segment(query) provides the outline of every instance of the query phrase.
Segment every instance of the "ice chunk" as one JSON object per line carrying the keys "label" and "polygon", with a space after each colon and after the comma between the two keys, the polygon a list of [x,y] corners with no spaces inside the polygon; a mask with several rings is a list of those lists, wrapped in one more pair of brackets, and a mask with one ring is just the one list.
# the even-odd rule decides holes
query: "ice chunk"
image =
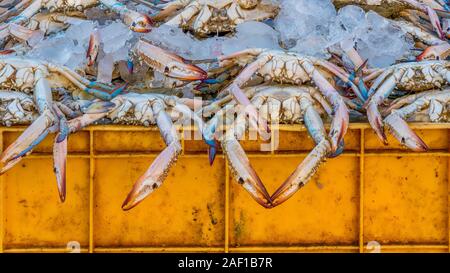
{"label": "ice chunk", "polygon": [[[203,58],[208,57],[205,48],[200,50],[199,46],[201,42],[195,39],[190,35],[183,32],[180,28],[163,25],[154,29],[149,33],[145,35],[145,39],[152,41],[155,45],[163,47],[172,51],[178,54],[188,58]],[[206,40],[205,44],[210,42]]]}
{"label": "ice chunk", "polygon": [[278,38],[279,34],[271,27],[266,24],[259,22],[254,22],[250,21],[238,25],[236,30],[237,32],[235,38],[223,38],[222,53],[227,54],[237,51],[249,48],[258,48],[279,49]]}
{"label": "ice chunk", "polygon": [[103,55],[102,53],[102,56],[99,56],[98,68],[97,77],[97,81],[104,83],[111,83],[112,79],[112,76],[114,68],[114,60],[112,54],[107,54]]}
{"label": "ice chunk", "polygon": [[349,5],[342,8],[338,11],[337,18],[338,24],[339,22],[344,29],[344,30],[349,33],[354,32],[362,28],[366,25],[366,15],[363,9],[357,6],[351,5]]}
{"label": "ice chunk", "polygon": [[100,29],[100,37],[103,44],[103,51],[106,53],[112,53],[124,47],[128,40],[133,37],[131,30],[125,25],[119,21],[115,21],[105,27]]}
{"label": "ice chunk", "polygon": [[92,21],[85,21],[78,24],[72,25],[68,28],[65,34],[66,37],[74,40],[77,41],[77,44],[86,44],[89,40],[90,35],[94,30],[96,26]]}
{"label": "ice chunk", "polygon": [[401,29],[397,28],[385,18],[370,10],[366,15],[367,26],[364,32],[355,37],[356,45],[356,49],[364,59],[368,59],[368,64],[373,67],[387,67],[408,54],[410,50],[414,45],[412,41],[409,40]]}
{"label": "ice chunk", "polygon": [[[293,48],[293,50],[301,52],[305,50],[311,53],[323,53],[328,43],[326,43],[327,37],[329,35],[330,25],[334,23],[336,16],[336,11],[331,0],[285,0],[280,3],[281,10],[274,22],[275,29],[280,32],[282,44],[288,48]],[[311,49],[312,45],[316,49]]]}
{"label": "ice chunk", "polygon": [[71,57],[73,53],[72,52],[75,47],[73,40],[66,37],[60,36],[62,37],[56,37],[49,39],[47,39],[37,44],[28,54],[28,56],[36,58],[63,65],[66,64]]}
{"label": "ice chunk", "polygon": [[382,67],[390,65],[407,54],[412,45],[403,32],[392,25],[387,19],[372,11],[365,13],[360,7],[352,5],[342,7],[337,14],[331,0],[283,0],[281,4],[281,11],[275,21],[274,28],[280,32],[282,45],[290,50],[304,54],[325,58],[329,57],[328,48],[334,48],[338,45],[350,46],[354,46],[363,58],[368,60],[369,65],[376,67]]}

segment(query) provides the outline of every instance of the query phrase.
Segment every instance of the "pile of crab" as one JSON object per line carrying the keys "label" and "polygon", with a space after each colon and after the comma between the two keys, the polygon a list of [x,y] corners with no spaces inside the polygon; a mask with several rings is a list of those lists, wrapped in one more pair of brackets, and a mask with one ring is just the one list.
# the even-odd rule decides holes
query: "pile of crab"
{"label": "pile of crab", "polygon": [[[133,208],[161,186],[181,152],[178,124],[195,124],[207,145],[211,165],[219,149],[223,150],[236,181],[264,208],[274,208],[287,200],[308,182],[325,160],[339,156],[345,149],[344,139],[350,122],[367,120],[383,143],[387,144],[386,131],[392,133],[399,142],[414,151],[425,152],[428,146],[409,127],[407,122],[419,121],[434,122],[448,122],[448,105],[450,101],[450,63],[446,59],[450,52],[449,12],[446,1],[392,0],[371,1],[357,0],[332,0],[338,9],[350,4],[380,13],[391,26],[403,32],[416,46],[411,50],[414,60],[400,60],[387,67],[371,67],[370,61],[360,56],[355,40],[348,39],[330,47],[328,58],[308,55],[289,49],[281,40],[278,48],[248,48],[228,54],[223,53],[203,59],[182,58],[169,47],[151,40],[147,33],[162,27],[180,28],[193,39],[200,41],[222,37],[233,37],[238,26],[252,20],[268,24],[282,12],[283,0],[184,0],[164,1],[134,0],[130,2],[111,0],[6,0],[0,4],[0,117],[3,126],[29,125],[18,139],[5,149],[0,157],[2,174],[12,168],[51,133],[56,133],[53,150],[55,175],[61,202],[66,200],[66,172],[67,140],[70,135],[91,124],[108,123],[158,127],[167,146],[135,184],[122,206],[125,211]],[[271,129],[281,123],[304,124],[316,146],[274,193],[270,195],[249,161],[240,143],[250,131],[256,133],[262,139],[268,141],[273,137]],[[76,41],[85,51],[75,67],[51,59],[33,57],[30,53],[55,35],[62,38],[71,26],[95,20],[95,26],[90,33],[82,33],[88,38]],[[131,33],[126,43],[124,58],[105,57],[115,40],[102,36],[114,34],[103,30],[116,20],[127,27]],[[327,131],[325,123],[331,123]]]}

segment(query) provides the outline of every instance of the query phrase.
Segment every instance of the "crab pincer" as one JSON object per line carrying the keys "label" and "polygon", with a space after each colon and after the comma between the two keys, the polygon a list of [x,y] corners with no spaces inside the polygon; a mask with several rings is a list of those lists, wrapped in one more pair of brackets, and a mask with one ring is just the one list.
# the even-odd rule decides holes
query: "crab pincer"
{"label": "crab pincer", "polygon": [[169,77],[185,81],[189,81],[204,80],[208,78],[207,72],[195,65],[189,63],[188,61],[177,55],[168,51],[153,45],[151,43],[144,40],[139,40],[135,47],[135,52],[140,60],[141,60],[155,70]]}

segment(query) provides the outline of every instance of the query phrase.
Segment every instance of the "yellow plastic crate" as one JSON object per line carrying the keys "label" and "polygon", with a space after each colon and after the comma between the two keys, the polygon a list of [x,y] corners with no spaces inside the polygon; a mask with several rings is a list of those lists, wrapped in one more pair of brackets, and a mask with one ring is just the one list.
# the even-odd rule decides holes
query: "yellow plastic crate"
{"label": "yellow plastic crate", "polygon": [[[272,210],[262,209],[230,176],[224,156],[219,156],[213,167],[209,167],[204,142],[183,140],[184,152],[161,188],[133,210],[127,212],[121,211],[121,204],[134,183],[164,147],[158,129],[117,126],[93,126],[70,137],[69,146],[67,200],[63,205],[59,201],[52,165],[52,137],[48,137],[34,152],[0,179],[0,252],[68,252],[67,243],[73,241],[79,242],[84,252],[303,252],[371,252],[369,245],[380,243],[382,252],[449,252],[449,128],[448,124],[418,124],[412,125],[432,150],[426,154],[412,153],[402,147],[391,137],[388,148],[382,145],[367,124],[352,124],[346,138],[346,153],[337,158],[328,160],[310,182],[286,203]],[[271,193],[288,177],[312,147],[313,143],[302,126],[282,126],[280,136],[280,149],[274,153],[261,153],[257,142],[243,142],[252,163]],[[0,128],[3,149],[16,138],[24,128]]]}

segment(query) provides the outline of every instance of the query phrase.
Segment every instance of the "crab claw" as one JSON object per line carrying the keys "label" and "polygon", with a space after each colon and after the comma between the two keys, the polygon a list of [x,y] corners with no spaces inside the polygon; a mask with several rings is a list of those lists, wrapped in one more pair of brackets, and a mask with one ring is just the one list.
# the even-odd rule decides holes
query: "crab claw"
{"label": "crab claw", "polygon": [[344,102],[341,103],[340,102],[334,112],[334,116],[332,124],[330,133],[331,143],[331,147],[332,153],[336,153],[338,150],[341,144],[348,129],[349,123],[349,118],[348,109]]}
{"label": "crab claw", "polygon": [[163,49],[155,46],[144,40],[140,40],[136,45],[136,50],[138,55],[142,58],[144,62],[155,70],[166,75],[166,76],[185,81],[189,81],[204,80],[208,78],[207,72],[202,69],[196,65],[190,64],[186,60],[179,56]]}
{"label": "crab claw", "polygon": [[417,61],[430,60],[445,60],[450,54],[450,44],[446,43],[443,43],[443,44],[431,46],[425,49],[422,54],[421,54],[417,57]]}
{"label": "crab claw", "polygon": [[339,156],[344,152],[345,148],[345,142],[346,141],[342,140],[337,148],[335,152],[329,154],[328,157],[331,158],[335,158]]}
{"label": "crab claw", "polygon": [[428,150],[428,147],[424,141],[408,126],[407,122],[394,112],[385,118],[385,123],[388,127],[390,131],[395,137],[397,140],[410,149],[414,151],[420,152],[424,152]]}
{"label": "crab claw", "polygon": [[86,57],[88,62],[87,64],[88,66],[92,66],[94,64],[98,54],[100,45],[100,40],[99,33],[96,29],[90,36],[89,45],[87,51]]}
{"label": "crab claw", "polygon": [[323,140],[318,144],[289,177],[283,184],[271,197],[273,206],[277,206],[285,202],[292,196],[301,188],[305,185],[316,172],[319,166],[325,159],[331,148],[330,144],[327,140]]}
{"label": "crab claw", "polygon": [[126,198],[122,205],[122,209],[126,211],[131,209],[138,205],[144,199],[155,190],[160,187],[162,183],[165,179],[172,164],[177,158],[181,151],[181,145],[177,142],[172,142],[154,161],[148,169],[144,175],[142,175],[134,185],[133,188]]}
{"label": "crab claw", "polygon": [[32,123],[1,155],[0,160],[5,165],[0,172],[0,173],[4,173],[8,169],[12,168],[14,164],[18,163],[22,157],[26,155],[46,137],[50,131],[50,127],[52,126],[54,120],[54,116],[47,110]]}
{"label": "crab claw", "polygon": [[219,146],[216,140],[208,141],[210,140],[205,140],[205,141],[208,146],[208,157],[210,165],[211,166],[213,165],[218,151],[218,146]]}
{"label": "crab claw", "polygon": [[56,175],[58,191],[61,202],[64,202],[66,198],[66,169],[67,147],[67,135],[65,136],[60,132],[55,139],[55,142],[53,148],[53,157],[54,163],[53,163],[55,175]]}
{"label": "crab claw", "polygon": [[231,170],[239,184],[241,184],[260,205],[266,208],[273,208],[272,203],[269,195],[265,187],[255,171],[251,165],[243,149],[239,143],[236,139],[233,138],[222,141],[222,146],[225,153],[228,159],[230,166]]}
{"label": "crab claw", "polygon": [[57,181],[57,185],[60,198],[61,202],[64,202],[66,198],[66,170],[67,148],[67,141],[70,130],[66,119],[64,115],[58,107],[54,104],[54,110],[59,120],[59,131],[55,138],[53,149],[53,163],[54,171]]}
{"label": "crab claw", "polygon": [[387,139],[386,135],[384,131],[383,122],[381,115],[376,104],[369,101],[369,102],[366,107],[367,115],[368,120],[371,126],[375,131],[380,140],[386,145],[388,145]]}

